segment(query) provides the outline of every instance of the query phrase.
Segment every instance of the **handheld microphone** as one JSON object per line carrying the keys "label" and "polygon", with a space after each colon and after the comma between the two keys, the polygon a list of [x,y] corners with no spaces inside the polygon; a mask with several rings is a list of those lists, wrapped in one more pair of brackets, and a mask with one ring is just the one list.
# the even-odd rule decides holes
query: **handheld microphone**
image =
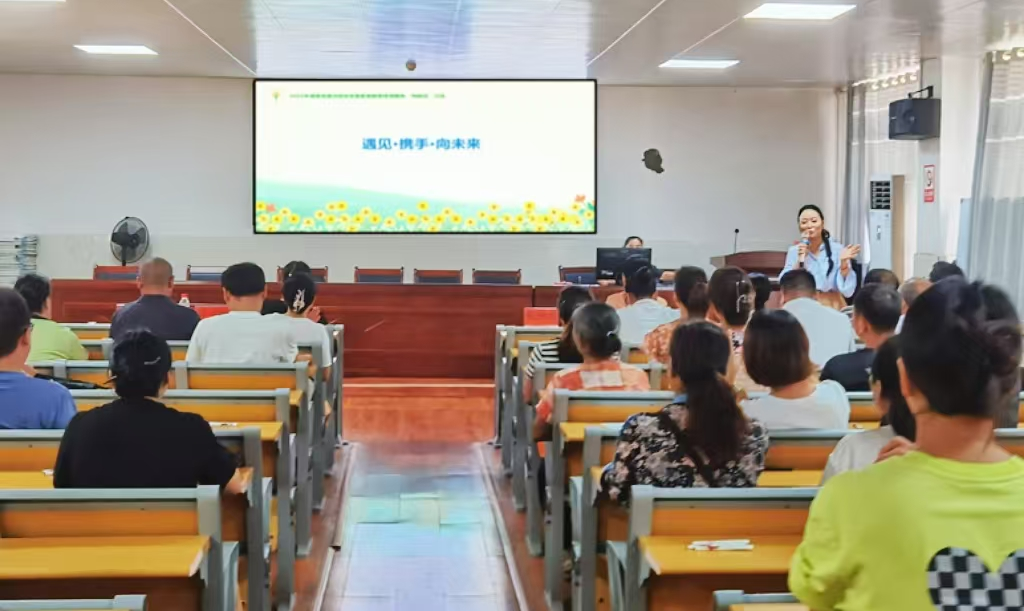
{"label": "handheld microphone", "polygon": [[733,254],[737,253],[738,240],[738,236],[740,232],[740,228],[735,228],[734,231],[734,247]]}
{"label": "handheld microphone", "polygon": [[[804,232],[801,239],[800,243],[807,247],[811,244],[808,236],[806,232]],[[806,258],[806,251],[799,255],[798,262],[800,267],[804,267],[805,262]]]}

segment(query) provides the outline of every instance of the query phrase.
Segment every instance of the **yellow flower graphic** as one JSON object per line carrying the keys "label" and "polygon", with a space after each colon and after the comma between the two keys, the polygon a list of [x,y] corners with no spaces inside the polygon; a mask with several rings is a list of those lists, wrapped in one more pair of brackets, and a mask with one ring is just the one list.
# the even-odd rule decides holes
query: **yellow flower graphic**
{"label": "yellow flower graphic", "polygon": [[526,211],[530,212],[534,211],[536,206],[535,202],[530,201],[525,203],[524,208]]}
{"label": "yellow flower graphic", "polygon": [[530,222],[535,224],[539,222],[541,220],[541,216],[540,216],[536,214],[530,214],[529,217]]}
{"label": "yellow flower graphic", "polygon": [[495,212],[499,210],[500,206],[496,203],[491,203],[489,207],[490,207],[490,210]]}
{"label": "yellow flower graphic", "polygon": [[574,227],[578,227],[582,224],[581,220],[577,217],[572,217],[570,222]]}
{"label": "yellow flower graphic", "polygon": [[384,221],[384,227],[388,229],[391,229],[395,227],[395,221],[393,218],[389,218]]}
{"label": "yellow flower graphic", "polygon": [[269,220],[269,216],[266,214],[260,214],[258,217],[258,223],[263,224],[267,224]]}
{"label": "yellow flower graphic", "polygon": [[522,229],[521,225],[516,224],[512,224],[510,227],[510,231],[513,232],[517,233],[522,231]]}
{"label": "yellow flower graphic", "polygon": [[270,233],[277,232],[279,228],[278,227],[277,225],[268,225],[265,230]]}
{"label": "yellow flower graphic", "polygon": [[291,215],[291,212],[289,208],[286,207],[281,209],[281,214],[287,216]]}
{"label": "yellow flower graphic", "polygon": [[364,222],[365,218],[362,214],[362,212],[354,217],[353,222],[357,224],[361,224]]}
{"label": "yellow flower graphic", "polygon": [[257,201],[256,204],[256,210],[261,212],[266,211],[266,203],[263,201]]}
{"label": "yellow flower graphic", "polygon": [[350,216],[347,214],[341,214],[338,218],[339,222],[341,223],[348,224],[350,221]]}
{"label": "yellow flower graphic", "polygon": [[336,210],[336,204],[332,202],[326,205],[326,210],[332,212]]}
{"label": "yellow flower graphic", "polygon": [[321,210],[317,210],[314,214],[317,220],[322,220],[326,217],[326,213],[325,212]]}
{"label": "yellow flower graphic", "polygon": [[470,228],[475,227],[476,223],[476,220],[472,218],[468,218],[465,222],[465,226]]}
{"label": "yellow flower graphic", "polygon": [[350,225],[347,229],[346,231],[349,232],[356,232],[358,229],[358,225]]}
{"label": "yellow flower graphic", "polygon": [[335,215],[327,215],[325,219],[326,223],[331,225],[335,224],[337,219]]}
{"label": "yellow flower graphic", "polygon": [[453,210],[447,207],[442,210],[442,214],[446,216],[450,216],[454,214]]}
{"label": "yellow flower graphic", "polygon": [[283,222],[283,220],[282,215],[273,215],[275,216],[271,217],[271,221],[273,224],[278,225]]}
{"label": "yellow flower graphic", "polygon": [[496,224],[499,220],[497,215],[491,215],[487,218],[491,224]]}
{"label": "yellow flower graphic", "polygon": [[462,218],[461,216],[457,214],[453,214],[451,217],[452,222],[456,224],[458,224],[462,222]]}
{"label": "yellow flower graphic", "polygon": [[565,212],[561,212],[558,214],[558,218],[559,222],[564,222],[562,223],[568,222],[568,216]]}
{"label": "yellow flower graphic", "polygon": [[398,219],[404,219],[408,216],[407,215],[406,211],[402,210],[398,210],[400,211],[397,211],[396,216]]}
{"label": "yellow flower graphic", "polygon": [[440,230],[440,226],[436,224],[432,224],[434,225],[430,225],[428,231],[434,233],[438,232]]}
{"label": "yellow flower graphic", "polygon": [[359,214],[362,216],[366,217],[372,214],[372,210],[368,207],[365,207],[360,210]]}
{"label": "yellow flower graphic", "polygon": [[525,219],[523,215],[521,214],[515,217],[516,222],[521,224],[522,223],[523,223]]}
{"label": "yellow flower graphic", "polygon": [[421,211],[426,211],[429,209],[429,205],[427,201],[422,201],[417,204],[417,208]]}
{"label": "yellow flower graphic", "polygon": [[485,220],[488,216],[488,215],[486,211],[479,211],[478,214],[479,218],[483,220],[484,218]]}
{"label": "yellow flower graphic", "polygon": [[289,214],[288,217],[289,222],[293,224],[297,224],[299,223],[301,219],[299,215],[295,214]]}
{"label": "yellow flower graphic", "polygon": [[371,223],[376,225],[380,223],[381,221],[381,216],[378,214],[373,214],[370,218]]}
{"label": "yellow flower graphic", "polygon": [[549,213],[542,215],[542,221],[546,224],[550,225],[551,224],[555,221],[554,215],[550,213]]}
{"label": "yellow flower graphic", "polygon": [[594,214],[592,210],[588,210],[584,212],[584,217],[589,220],[594,218]]}
{"label": "yellow flower graphic", "polygon": [[406,219],[409,224],[414,225],[419,221],[417,215],[413,214],[409,214]]}
{"label": "yellow flower graphic", "polygon": [[502,218],[502,220],[506,223],[511,223],[512,221],[512,216],[509,214],[505,214]]}
{"label": "yellow flower graphic", "polygon": [[348,207],[347,203],[343,201],[340,201],[336,203],[336,210],[339,211],[346,211]]}
{"label": "yellow flower graphic", "polygon": [[445,218],[444,214],[439,214],[434,217],[434,219],[435,223],[440,224],[444,222]]}
{"label": "yellow flower graphic", "polygon": [[542,233],[546,232],[548,231],[548,227],[544,225],[539,225],[535,227],[535,231]]}

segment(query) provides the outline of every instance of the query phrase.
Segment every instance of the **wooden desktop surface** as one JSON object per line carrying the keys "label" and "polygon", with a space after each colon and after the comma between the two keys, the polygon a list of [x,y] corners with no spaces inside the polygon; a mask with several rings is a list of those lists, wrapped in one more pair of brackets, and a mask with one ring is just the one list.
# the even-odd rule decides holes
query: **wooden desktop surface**
{"label": "wooden desktop surface", "polygon": [[256,428],[260,430],[260,437],[262,442],[274,442],[280,439],[284,425],[280,422],[210,422],[211,426],[215,431],[220,430],[238,430],[250,428]]}
{"label": "wooden desktop surface", "polygon": [[[811,470],[796,470],[794,471],[763,471],[758,479],[757,486],[761,488],[802,487],[819,487],[823,472]],[[592,466],[589,475],[595,486],[599,487],[604,466]]]}
{"label": "wooden desktop surface", "polygon": [[776,604],[743,604],[730,606],[729,611],[809,611],[808,607],[797,603],[778,603]]}
{"label": "wooden desktop surface", "polygon": [[762,574],[788,574],[791,559],[801,539],[800,535],[750,537],[755,549],[748,551],[694,551],[687,547],[696,537],[675,537],[651,536],[639,538],[640,550],[651,568],[657,575]]}
{"label": "wooden desktop surface", "polygon": [[208,549],[209,541],[207,536],[161,536],[157,537],[89,537],[0,539],[0,580],[20,580],[101,578],[105,579],[128,578],[187,578],[196,574]]}
{"label": "wooden desktop surface", "polygon": [[[27,489],[48,489],[53,488],[53,474],[42,471],[0,471],[0,489],[8,490]],[[244,487],[248,488],[252,480],[253,469],[249,467],[243,467],[238,469]]]}

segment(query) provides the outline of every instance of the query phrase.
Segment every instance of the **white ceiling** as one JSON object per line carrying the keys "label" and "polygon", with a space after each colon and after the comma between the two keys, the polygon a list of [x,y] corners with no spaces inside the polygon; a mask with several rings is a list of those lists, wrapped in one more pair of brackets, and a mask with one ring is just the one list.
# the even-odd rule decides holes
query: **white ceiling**
{"label": "white ceiling", "polygon": [[[917,64],[919,57],[950,54],[980,57],[988,44],[1024,43],[1024,0],[853,0],[859,7],[830,23],[745,21],[742,17],[762,0],[67,0],[63,3],[0,1],[0,72],[253,77],[408,77],[404,62],[413,57],[418,63],[417,78],[593,77],[604,83],[654,85],[825,86],[901,71]],[[660,62],[677,56],[740,59],[741,64],[722,73],[658,69]],[[159,52],[158,57],[89,56],[73,48],[74,44],[145,44]]]}

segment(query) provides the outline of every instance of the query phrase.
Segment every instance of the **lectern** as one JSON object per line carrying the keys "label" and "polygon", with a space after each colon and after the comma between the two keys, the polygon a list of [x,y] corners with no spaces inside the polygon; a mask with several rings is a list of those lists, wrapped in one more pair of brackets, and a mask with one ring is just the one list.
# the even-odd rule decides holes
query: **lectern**
{"label": "lectern", "polygon": [[728,266],[740,267],[748,273],[760,273],[776,280],[785,264],[786,251],[750,251],[735,253],[711,258],[710,262],[716,269]]}

